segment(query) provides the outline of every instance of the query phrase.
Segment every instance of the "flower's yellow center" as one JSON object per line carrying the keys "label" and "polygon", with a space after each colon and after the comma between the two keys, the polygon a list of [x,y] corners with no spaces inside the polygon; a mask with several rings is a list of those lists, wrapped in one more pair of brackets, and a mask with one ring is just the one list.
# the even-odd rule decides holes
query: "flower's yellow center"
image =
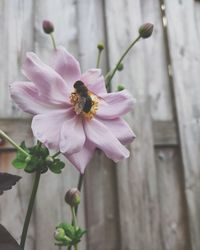
{"label": "flower's yellow center", "polygon": [[99,101],[98,97],[92,93],[93,92],[88,91],[88,96],[86,97],[81,95],[75,91],[71,93],[70,97],[70,101],[74,107],[74,110],[77,115],[81,115],[85,118],[91,120],[94,116],[96,113],[98,109]]}

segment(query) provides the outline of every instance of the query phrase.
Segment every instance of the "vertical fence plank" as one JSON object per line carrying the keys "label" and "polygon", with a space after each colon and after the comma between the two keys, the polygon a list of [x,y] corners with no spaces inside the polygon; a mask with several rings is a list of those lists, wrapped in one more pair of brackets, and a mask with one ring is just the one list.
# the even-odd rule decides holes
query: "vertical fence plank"
{"label": "vertical fence plank", "polygon": [[[118,184],[120,221],[121,243],[121,249],[138,249],[161,249],[160,225],[160,221],[156,171],[154,159],[152,126],[151,121],[147,88],[147,84],[145,63],[146,57],[144,51],[144,41],[140,41],[135,47],[124,62],[126,67],[123,72],[115,77],[115,87],[117,83],[125,84],[126,88],[136,97],[137,101],[134,113],[127,116],[128,122],[135,131],[138,136],[135,141],[130,147],[131,155],[129,159],[119,164],[117,170]],[[109,57],[110,65],[114,65],[122,53],[134,37],[138,36],[138,29],[142,22],[142,17],[140,1],[115,1],[115,5],[111,0],[106,2],[106,10],[108,37]]]}
{"label": "vertical fence plank", "polygon": [[0,61],[1,70],[0,75],[1,88],[0,97],[0,117],[13,117],[22,116],[22,112],[20,112],[13,106],[9,97],[8,88],[9,83],[17,79],[21,79],[21,61],[26,50],[32,48],[33,42],[33,26],[32,22],[33,14],[33,0],[22,0],[10,1],[2,0],[0,3],[0,20],[1,24],[0,33],[1,46]]}
{"label": "vertical fence plank", "polygon": [[[85,194],[86,202],[87,228],[88,232],[87,237],[88,244],[87,249],[90,250],[96,249],[97,250],[106,250],[119,249],[119,244],[117,214],[117,205],[114,166],[113,162],[107,159],[101,151],[97,151],[94,158],[87,168],[85,179],[85,187],[86,191]],[[105,31],[103,1],[83,0],[85,1],[79,1],[78,8],[79,32],[79,37],[80,57],[82,68],[85,70],[96,67],[97,55],[97,44],[102,41],[106,42]],[[107,65],[105,51],[102,52],[101,67],[105,73],[107,71]]]}
{"label": "vertical fence plank", "polygon": [[[9,96],[8,85],[13,81],[22,78],[20,71],[21,65],[21,61],[26,50],[31,48],[33,44],[33,21],[32,23],[33,15],[33,0],[25,0],[7,1],[2,0],[0,3],[0,20],[1,24],[0,31],[1,48],[0,59],[0,68],[1,66],[0,77],[1,88],[0,93],[0,118],[7,118],[19,117],[26,116],[14,106],[11,101]],[[11,165],[11,161],[14,155],[11,153],[4,151],[0,151],[0,171],[4,171],[14,173],[22,176],[22,179],[12,191],[7,192],[1,197],[0,216],[1,223],[4,224],[17,240],[19,242],[25,215],[29,198],[30,188],[32,181],[32,177],[20,171],[15,170]],[[24,139],[24,136],[30,140],[32,136],[29,129],[28,131],[28,121],[7,120],[0,120],[0,128],[9,134],[15,140],[19,143]],[[31,226],[28,234],[27,245],[28,249],[32,250],[34,247],[34,227]],[[11,146],[6,143],[5,148],[11,148]]]}
{"label": "vertical fence plank", "polygon": [[[53,234],[56,225],[63,221],[71,222],[71,216],[69,207],[64,201],[64,197],[65,193],[68,189],[77,185],[79,172],[67,162],[66,163],[66,167],[61,175],[56,175],[50,172],[42,176],[36,203],[35,216],[36,246],[35,250],[44,249],[53,250],[56,248],[54,244]],[[52,46],[50,38],[42,32],[42,21],[45,19],[49,19],[54,23],[55,29],[55,38],[57,45],[63,45],[72,53],[76,56],[78,55],[77,36],[77,10],[76,1],[71,0],[69,1],[60,1],[58,0],[54,1],[50,4],[48,0],[36,0],[35,19],[35,28],[36,32],[35,49],[38,54],[43,60],[48,61],[52,52]],[[79,218],[80,226],[85,227],[84,222],[84,204],[82,200],[83,204],[79,211],[80,215]],[[83,242],[80,249],[85,249],[85,243]]]}
{"label": "vertical fence plank", "polygon": [[[170,250],[177,249],[184,250],[190,250],[190,244],[188,238],[188,226],[184,187],[183,183],[182,164],[178,141],[174,145],[165,138],[162,143],[156,145],[155,152],[159,199],[161,219],[161,237],[163,249]],[[168,48],[163,25],[163,17],[161,14],[161,2],[158,0],[151,0],[153,1],[144,0],[142,6],[141,4],[143,22],[150,22],[154,24],[154,29],[153,36],[144,43],[145,59],[145,72],[147,76],[147,87],[151,102],[151,114],[154,121],[153,131],[157,133],[159,130],[162,135],[166,135],[168,129],[170,129],[171,124],[175,124],[175,135],[177,138],[177,127],[174,110],[175,110],[174,97],[171,87],[171,78],[169,74],[169,67]],[[159,129],[155,125],[159,123],[165,125]],[[171,135],[173,134],[171,130],[169,130]],[[169,194],[169,189],[171,194],[166,196],[166,194]],[[157,144],[155,140],[153,144]]]}
{"label": "vertical fence plank", "polygon": [[190,223],[190,231],[193,249],[195,250],[199,249],[200,243],[200,223],[198,219],[200,206],[199,200],[200,194],[199,178],[200,174],[200,143],[199,145],[200,137],[200,128],[199,124],[200,116],[200,103],[199,94],[200,90],[199,79],[200,58],[199,43],[199,38],[197,35],[198,25],[195,18],[195,1],[191,0],[185,1],[171,1],[165,0],[166,8],[166,12],[168,23],[168,28],[170,52],[172,62],[174,82],[174,88],[176,99],[177,110],[179,126],[181,145],[182,154],[184,166],[185,180],[185,191],[186,193],[188,206]]}

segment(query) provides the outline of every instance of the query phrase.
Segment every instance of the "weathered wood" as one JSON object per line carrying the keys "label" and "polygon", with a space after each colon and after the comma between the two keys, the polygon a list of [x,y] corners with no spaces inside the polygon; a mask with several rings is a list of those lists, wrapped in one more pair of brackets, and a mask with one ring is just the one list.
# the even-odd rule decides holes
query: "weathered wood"
{"label": "weathered wood", "polygon": [[35,1],[29,0],[20,0],[12,1],[2,0],[0,3],[0,21],[1,25],[0,30],[1,50],[0,57],[0,66],[1,70],[0,77],[1,88],[0,95],[0,117],[21,117],[22,113],[13,105],[9,97],[8,86],[12,81],[17,80],[23,79],[21,73],[21,65],[25,52],[31,48],[33,44],[33,2]]}
{"label": "weathered wood", "polygon": [[[30,121],[26,119],[1,119],[0,122],[0,129],[4,131],[9,137],[14,139],[16,143],[20,144],[23,140],[25,141],[28,146],[30,146],[32,143],[32,131],[30,125],[31,127],[31,121]],[[1,140],[0,148],[0,152],[3,148],[4,150],[13,148],[14,147],[7,142],[8,141],[3,141]]]}
{"label": "weathered wood", "polygon": [[180,160],[180,154],[178,148],[174,148],[164,147],[166,148],[156,149],[155,153],[157,168],[157,174],[159,195],[160,207],[161,225],[161,229],[162,249],[169,250],[190,250],[190,243],[188,237],[188,228],[186,227],[187,223],[185,218],[187,217],[185,207],[185,201],[183,198],[183,186],[181,168],[182,168],[182,164]]}
{"label": "weathered wood", "polygon": [[[125,84],[126,88],[132,93],[137,100],[137,104],[134,112],[127,117],[129,123],[139,137],[130,147],[131,155],[128,160],[118,164],[117,175],[118,194],[120,219],[121,245],[121,249],[153,249],[161,249],[160,225],[159,204],[158,200],[157,179],[154,159],[152,127],[147,88],[147,78],[145,64],[146,57],[144,51],[144,41],[140,41],[129,55],[124,61],[125,67],[124,71],[116,76],[113,82]],[[110,65],[114,65],[122,53],[134,38],[138,37],[138,29],[142,22],[141,6],[140,1],[134,1],[130,0],[125,3],[121,1],[115,1],[114,6],[112,1],[106,1],[107,30],[108,34],[109,55]]]}
{"label": "weathered wood", "polygon": [[197,250],[200,246],[200,223],[198,219],[200,207],[199,205],[200,189],[198,177],[200,174],[200,146],[199,142],[200,138],[200,128],[199,124],[200,112],[200,103],[199,94],[200,90],[199,79],[200,58],[199,43],[199,38],[197,35],[197,22],[195,18],[195,8],[196,4],[193,0],[183,1],[171,1],[165,0],[166,8],[166,12],[168,23],[169,45],[172,64],[174,83],[174,90],[176,98],[177,111],[181,145],[182,154],[184,166],[185,182],[185,190],[187,198],[187,203],[189,212],[190,226],[190,232],[192,243],[192,249]]}
{"label": "weathered wood", "polygon": [[175,123],[170,121],[154,121],[153,124],[154,145],[154,146],[158,147],[167,146],[167,147],[172,146],[177,146],[178,144],[177,131]]}

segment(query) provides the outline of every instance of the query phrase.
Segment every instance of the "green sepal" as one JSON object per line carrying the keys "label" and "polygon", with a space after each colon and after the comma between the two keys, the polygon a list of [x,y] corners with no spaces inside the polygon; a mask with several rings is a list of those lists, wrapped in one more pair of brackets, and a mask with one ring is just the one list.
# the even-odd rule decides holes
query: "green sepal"
{"label": "green sepal", "polygon": [[[12,162],[12,164],[15,168],[20,169],[24,169],[27,165],[27,160],[26,162],[27,156],[28,155],[26,155],[22,152],[18,150],[16,156],[16,157]],[[29,153],[29,149],[26,146],[24,141],[23,141],[20,146],[23,149],[28,153]]]}
{"label": "green sepal", "polygon": [[60,171],[65,167],[65,163],[63,162],[59,159],[53,159],[53,162],[49,162],[48,166],[50,170],[54,173],[59,174],[63,171]]}
{"label": "green sepal", "polygon": [[86,233],[86,230],[84,230],[78,227],[76,227],[70,224],[66,223],[62,223],[60,224],[56,227],[57,229],[60,228],[64,229],[66,237],[71,240],[69,241],[70,240],[65,241],[65,240],[60,241],[59,245],[68,246],[73,246],[77,244],[81,241],[82,236]]}

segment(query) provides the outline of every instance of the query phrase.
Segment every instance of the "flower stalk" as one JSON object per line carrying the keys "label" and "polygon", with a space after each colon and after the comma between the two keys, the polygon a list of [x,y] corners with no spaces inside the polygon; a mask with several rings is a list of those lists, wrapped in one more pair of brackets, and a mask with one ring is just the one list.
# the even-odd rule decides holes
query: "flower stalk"
{"label": "flower stalk", "polygon": [[113,70],[109,71],[106,75],[105,78],[107,81],[107,85],[109,85],[111,81],[119,67],[125,57],[134,45],[138,42],[141,37],[140,34],[128,47],[122,55],[116,65]]}
{"label": "flower stalk", "polygon": [[34,182],[32,191],[26,215],[23,228],[21,239],[20,246],[22,249],[23,250],[25,245],[28,229],[29,226],[32,213],[35,200],[36,194],[38,189],[39,181],[40,181],[41,171],[39,167],[37,171],[37,173],[36,171]]}
{"label": "flower stalk", "polygon": [[24,155],[29,156],[29,153],[28,153],[15,142],[6,134],[1,130],[0,131],[0,137],[6,140],[18,150],[22,152]]}
{"label": "flower stalk", "polygon": [[50,35],[52,43],[54,49],[56,50],[56,44],[55,39],[53,33],[48,34]]}

